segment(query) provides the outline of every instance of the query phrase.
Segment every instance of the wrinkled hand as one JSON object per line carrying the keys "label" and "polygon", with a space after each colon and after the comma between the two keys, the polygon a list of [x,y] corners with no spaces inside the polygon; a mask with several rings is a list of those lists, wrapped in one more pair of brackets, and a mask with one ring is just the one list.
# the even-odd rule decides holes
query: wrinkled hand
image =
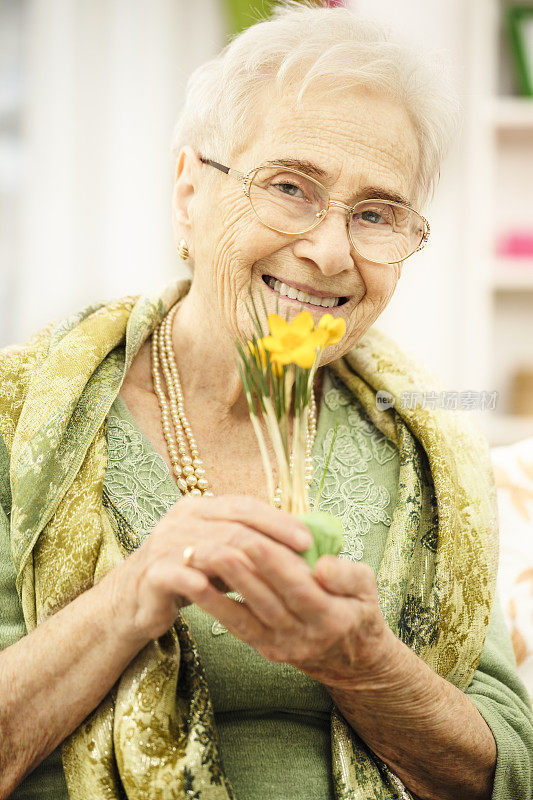
{"label": "wrinkled hand", "polygon": [[[212,606],[214,596],[210,589],[220,590],[217,596],[223,599],[224,593],[230,590],[216,571],[209,568],[211,561],[229,564],[244,563],[251,572],[255,571],[254,565],[244,550],[244,545],[259,541],[276,541],[286,549],[301,552],[310,546],[312,538],[304,523],[285,511],[277,510],[257,498],[235,495],[224,495],[217,497],[189,497],[179,500],[164,514],[140,547],[110,572],[105,578],[109,593],[109,601],[118,637],[141,648],[150,640],[163,635],[174,622],[180,608],[203,597]],[[183,556],[191,546],[200,548],[203,555],[203,572],[191,568]]]}
{"label": "wrinkled hand", "polygon": [[208,575],[216,574],[225,584],[244,598],[242,603],[229,598],[209,583],[191,599],[199,606],[216,618],[235,636],[249,644],[270,661],[289,663],[329,687],[355,686],[358,680],[365,686],[375,675],[381,674],[394,656],[396,639],[386,624],[379,607],[374,573],[369,566],[326,555],[317,560],[314,574],[308,564],[290,548],[273,540],[255,539],[241,546],[255,568],[250,569],[243,559],[235,559],[230,551],[223,551],[198,543],[189,566]]}

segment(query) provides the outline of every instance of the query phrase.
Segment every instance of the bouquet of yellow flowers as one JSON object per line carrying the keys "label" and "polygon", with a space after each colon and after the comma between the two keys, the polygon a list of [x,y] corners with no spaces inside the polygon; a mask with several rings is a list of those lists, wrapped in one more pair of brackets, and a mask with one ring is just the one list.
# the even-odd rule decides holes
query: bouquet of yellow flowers
{"label": "bouquet of yellow flowers", "polygon": [[[306,462],[306,441],[311,393],[321,354],[325,348],[339,342],[345,332],[345,322],[326,312],[315,326],[311,312],[303,309],[290,323],[275,313],[269,314],[263,305],[269,329],[265,331],[250,290],[251,306],[248,310],[255,329],[251,339],[237,341],[239,372],[245,393],[251,420],[258,440],[271,504],[298,515],[305,523],[313,535],[314,545],[303,555],[312,567],[320,555],[327,553],[337,554],[343,546],[342,522],[331,514],[310,509],[306,472],[312,466]],[[279,475],[279,489],[276,495],[271,465],[258,415],[263,418],[274,449]],[[320,496],[331,453],[331,448],[314,504],[315,509]],[[292,428],[290,432],[290,413],[293,408]],[[292,431],[292,448],[288,440]]]}

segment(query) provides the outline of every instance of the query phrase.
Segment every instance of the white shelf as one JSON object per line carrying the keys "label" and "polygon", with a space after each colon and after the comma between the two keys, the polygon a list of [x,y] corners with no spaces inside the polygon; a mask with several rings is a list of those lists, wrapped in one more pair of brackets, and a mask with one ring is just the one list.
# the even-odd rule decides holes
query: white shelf
{"label": "white shelf", "polygon": [[[502,49],[501,24],[506,2],[502,0],[472,0],[467,4],[469,25],[467,107],[465,178],[464,188],[469,227],[464,250],[465,321],[461,330],[461,365],[463,385],[499,392],[498,412],[482,412],[479,419],[492,445],[506,444],[533,435],[533,416],[517,416],[510,413],[513,377],[522,365],[528,365],[532,362],[531,334],[533,322],[533,258],[511,258],[493,253],[494,239],[514,230],[530,230],[533,199],[533,98],[497,94],[500,86],[511,86],[512,71],[507,51]],[[495,207],[498,202],[501,206],[501,214],[495,219]]]}
{"label": "white shelf", "polygon": [[504,131],[510,131],[514,130],[518,131],[529,130],[533,131],[533,98],[519,97],[499,97],[492,100],[488,107],[488,117],[489,121],[497,130]]}

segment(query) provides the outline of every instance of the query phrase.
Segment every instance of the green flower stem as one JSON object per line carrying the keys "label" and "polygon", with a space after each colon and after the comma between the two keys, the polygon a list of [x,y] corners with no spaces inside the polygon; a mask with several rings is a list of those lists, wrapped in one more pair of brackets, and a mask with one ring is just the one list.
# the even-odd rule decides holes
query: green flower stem
{"label": "green flower stem", "polygon": [[250,416],[259,445],[262,461],[267,483],[267,488],[270,501],[273,504],[274,496],[274,486],[273,475],[270,460],[261,428],[259,421],[255,413],[250,413]]}
{"label": "green flower stem", "polygon": [[310,510],[309,488],[306,481],[305,477],[307,465],[306,464],[306,454],[307,456],[306,440],[308,429],[309,407],[305,406],[302,422],[303,454],[302,459],[302,477],[303,487],[304,505],[303,512],[309,512]]}
{"label": "green flower stem", "polygon": [[308,381],[307,379],[306,406],[309,402],[310,396],[318,366],[323,348],[317,348],[315,360],[309,372]]}
{"label": "green flower stem", "polygon": [[270,398],[265,398],[264,403],[266,414],[266,422],[276,455],[278,463],[280,476],[280,486],[282,493],[282,508],[290,511],[290,501],[291,487],[290,472],[288,460],[287,442],[283,440],[277,418]]}
{"label": "green flower stem", "polygon": [[259,334],[261,338],[264,336],[264,332],[256,306],[255,301],[251,287],[250,283],[248,286],[248,291],[254,314],[252,315],[249,308],[247,306],[247,310],[254,323],[256,330]]}
{"label": "green flower stem", "polygon": [[303,511],[302,504],[305,500],[302,497],[303,488],[301,478],[302,467],[301,452],[301,420],[299,415],[295,414],[293,421],[293,444],[292,448],[293,464],[292,470],[293,482],[292,505],[292,511],[297,513]]}
{"label": "green flower stem", "polygon": [[315,511],[320,499],[327,472],[332,454],[333,450],[333,446],[336,438],[339,425],[338,421],[334,430],[330,447],[324,468],[319,488],[315,496],[313,506],[313,513],[320,513]]}
{"label": "green flower stem", "polygon": [[284,370],[283,387],[283,406],[287,415],[290,413],[291,400],[295,383],[295,367],[292,363]]}
{"label": "green flower stem", "polygon": [[237,342],[237,347],[242,363],[241,379],[246,392],[257,396],[262,408],[264,408],[263,397],[269,395],[264,381],[259,373],[261,372],[257,367],[253,354],[248,355],[246,345],[246,350],[240,342]]}

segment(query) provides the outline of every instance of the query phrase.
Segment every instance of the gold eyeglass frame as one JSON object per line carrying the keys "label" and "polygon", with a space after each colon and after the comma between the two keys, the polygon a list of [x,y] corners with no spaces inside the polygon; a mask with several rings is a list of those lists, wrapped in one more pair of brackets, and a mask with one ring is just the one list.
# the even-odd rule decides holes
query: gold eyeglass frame
{"label": "gold eyeglass frame", "polygon": [[[428,220],[421,214],[407,204],[376,198],[362,200],[352,206],[330,199],[329,191],[317,180],[306,173],[291,167],[287,167],[282,164],[261,165],[253,168],[244,173],[200,155],[199,159],[202,163],[212,166],[236,180],[242,182],[243,191],[248,200],[253,211],[258,220],[267,228],[286,235],[300,235],[316,228],[324,219],[332,205],[346,210],[346,226],[350,242],[356,252],[367,261],[378,264],[389,265],[400,263],[396,261],[388,262],[373,261],[359,251],[352,238],[350,227],[350,219],[356,208],[364,203],[375,202],[384,203],[406,209],[416,214],[423,221],[424,229],[419,246],[401,260],[402,262],[418,251],[422,250],[427,243],[430,233],[430,226]],[[328,206],[316,214],[317,219],[313,224],[304,230],[297,233],[282,230],[269,225],[257,214],[250,196],[250,189],[253,179],[258,171],[264,168],[278,167],[283,170],[297,174],[313,182],[323,190],[328,199]]]}

